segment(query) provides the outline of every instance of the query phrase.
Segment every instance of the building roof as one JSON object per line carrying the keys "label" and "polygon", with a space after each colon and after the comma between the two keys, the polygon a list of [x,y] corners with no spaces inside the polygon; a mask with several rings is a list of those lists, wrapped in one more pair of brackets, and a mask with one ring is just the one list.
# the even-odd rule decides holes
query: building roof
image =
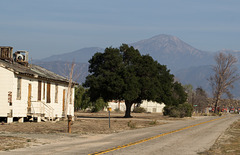
{"label": "building roof", "polygon": [[[68,83],[69,81],[68,79],[64,77],[54,73],[46,69],[36,65],[32,64],[30,64],[27,66],[22,65],[16,62],[1,60],[0,58],[0,67],[3,67],[9,70],[14,72],[16,74],[22,75],[35,78],[38,79],[44,79],[50,81],[59,82]],[[76,84],[75,82],[74,84]]]}

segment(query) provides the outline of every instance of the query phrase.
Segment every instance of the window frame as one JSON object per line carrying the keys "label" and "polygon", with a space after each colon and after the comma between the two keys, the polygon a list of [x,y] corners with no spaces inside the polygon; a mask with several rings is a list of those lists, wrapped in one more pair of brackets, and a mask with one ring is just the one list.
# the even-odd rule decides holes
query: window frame
{"label": "window frame", "polygon": [[20,100],[21,100],[21,96],[22,82],[22,78],[21,77],[17,77],[17,98],[15,99]]}
{"label": "window frame", "polygon": [[58,84],[55,84],[55,103],[58,103]]}
{"label": "window frame", "polygon": [[38,101],[41,101],[41,97],[42,89],[42,81],[38,81]]}

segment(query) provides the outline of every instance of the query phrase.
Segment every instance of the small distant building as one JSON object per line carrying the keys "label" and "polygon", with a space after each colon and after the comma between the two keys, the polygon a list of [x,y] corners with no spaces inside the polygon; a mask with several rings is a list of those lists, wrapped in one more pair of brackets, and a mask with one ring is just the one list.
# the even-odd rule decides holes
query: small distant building
{"label": "small distant building", "polygon": [[[141,104],[140,103],[140,107],[144,108],[147,111],[145,112],[156,113],[163,113],[163,109],[165,106],[165,104],[164,103],[160,104],[156,102],[151,101],[143,100]],[[114,101],[108,102],[108,106],[112,108],[113,110],[118,109],[120,111],[125,111],[126,109],[125,102],[123,101],[119,101],[121,102],[117,101],[113,100]],[[131,108],[132,111],[136,105],[135,103]]]}
{"label": "small distant building", "polygon": [[163,113],[163,109],[165,106],[165,104],[164,103],[160,104],[159,103],[150,101],[144,100],[140,106],[141,107],[145,108],[147,112],[156,113]]}
{"label": "small distant building", "polygon": [[[32,119],[38,121],[45,120],[55,120],[61,118],[65,116],[65,114],[74,116],[74,89],[73,87],[75,83],[72,84],[70,89],[68,90],[69,81],[65,78],[39,66],[28,63],[28,51],[18,51],[13,53],[13,47],[0,46],[0,113],[0,120],[6,119],[8,123],[10,123],[16,120],[22,122],[26,119]],[[67,95],[70,91],[69,98],[69,102],[67,102]]]}

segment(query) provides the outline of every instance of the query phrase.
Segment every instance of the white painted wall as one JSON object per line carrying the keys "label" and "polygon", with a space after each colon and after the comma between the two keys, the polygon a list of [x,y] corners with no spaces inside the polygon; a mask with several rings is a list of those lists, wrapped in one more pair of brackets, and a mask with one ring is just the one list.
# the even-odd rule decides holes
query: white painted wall
{"label": "white painted wall", "polygon": [[165,108],[165,104],[161,103],[163,104],[158,104],[160,103],[150,101],[144,100],[140,106],[141,107],[145,108],[147,112],[156,113],[162,113],[163,111],[164,106]]}
{"label": "white painted wall", "polygon": [[0,67],[0,117],[7,117],[7,113],[9,113],[11,108],[13,107],[11,106],[9,106],[8,99],[8,92],[11,91],[12,93],[13,89],[13,76],[14,76],[13,72],[10,71],[2,67]]}
{"label": "white painted wall", "polygon": [[[13,87],[12,85],[13,89],[13,117],[26,117],[27,115],[27,109],[28,103],[27,105],[28,97],[28,84],[32,84],[32,90],[34,86],[33,87],[33,82],[31,81],[27,78],[21,76],[15,75],[14,74],[13,83]],[[19,101],[17,98],[17,85],[18,77],[19,77],[23,78],[21,80],[21,98]]]}
{"label": "white painted wall", "polygon": [[[41,101],[38,101],[38,79],[37,79],[21,76],[21,99],[17,101],[17,84],[18,76],[20,76],[13,73],[13,72],[6,69],[7,68],[0,67],[0,108],[0,117],[7,117],[7,113],[9,113],[11,108],[13,112],[13,117],[26,117],[27,115],[28,99],[28,85],[30,84],[32,85],[31,98],[32,105],[33,109],[33,112],[38,113],[42,113],[44,108],[43,103],[47,104],[48,106],[53,108],[53,116],[56,117],[62,117],[63,101],[63,90],[65,89],[66,90],[65,97],[65,101],[67,98],[67,92],[68,86],[67,84],[63,84],[51,82],[51,103],[46,103],[47,97],[47,81],[42,81],[41,97]],[[66,114],[74,116],[74,88],[72,88],[72,104],[68,104],[68,113]],[[9,106],[8,101],[8,91],[12,91],[12,106]],[[55,85],[58,84],[58,101],[56,104],[55,99]],[[45,85],[45,99],[43,94],[44,92],[44,83]],[[49,118],[49,116],[48,112],[44,115]]]}
{"label": "white painted wall", "polygon": [[[65,104],[66,102],[68,85],[58,84],[58,98],[56,103],[55,100],[55,87],[57,83],[51,82],[50,91],[51,97],[51,102],[49,103],[47,103],[47,82],[42,81],[41,100],[42,101],[38,101],[38,80],[36,80],[34,86],[35,86],[32,90],[32,96],[33,94],[32,101],[33,105],[36,113],[39,113],[44,110],[41,108],[44,108],[44,107],[41,102],[42,102],[49,106],[47,107],[51,107],[55,110],[53,110],[53,116],[56,117],[62,117],[63,115],[63,91],[65,88]],[[74,116],[74,87],[73,89],[73,93],[72,97],[73,103],[68,105],[68,113],[66,114]],[[44,88],[44,83],[45,85],[45,99],[43,98]],[[45,112],[45,116],[48,117],[52,115],[52,114],[46,113]],[[49,109],[47,108],[45,106],[45,109]]]}
{"label": "white painted wall", "polygon": [[[112,102],[108,102],[108,106],[112,108],[113,112],[115,109],[119,109],[121,111],[125,111],[126,109],[125,102],[121,101],[120,103],[117,101],[110,101]],[[133,111],[133,107],[132,105],[132,109]]]}

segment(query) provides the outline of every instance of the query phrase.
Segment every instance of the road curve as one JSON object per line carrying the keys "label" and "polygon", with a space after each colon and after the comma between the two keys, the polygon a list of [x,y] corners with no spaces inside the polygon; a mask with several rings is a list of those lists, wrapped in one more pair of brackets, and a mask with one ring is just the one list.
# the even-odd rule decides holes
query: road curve
{"label": "road curve", "polygon": [[83,136],[78,137],[71,140],[58,142],[53,144],[49,144],[35,147],[18,149],[6,152],[0,152],[0,154],[46,154],[54,154],[58,155],[71,154],[109,154],[120,155],[139,154],[143,155],[146,154],[157,155],[161,154],[166,155],[175,155],[196,154],[210,148],[214,143],[217,138],[235,121],[240,118],[240,115],[226,115],[228,116],[216,117],[203,117],[196,119],[189,119],[169,122],[169,123],[162,125],[141,129],[126,131],[119,133],[105,135]]}

